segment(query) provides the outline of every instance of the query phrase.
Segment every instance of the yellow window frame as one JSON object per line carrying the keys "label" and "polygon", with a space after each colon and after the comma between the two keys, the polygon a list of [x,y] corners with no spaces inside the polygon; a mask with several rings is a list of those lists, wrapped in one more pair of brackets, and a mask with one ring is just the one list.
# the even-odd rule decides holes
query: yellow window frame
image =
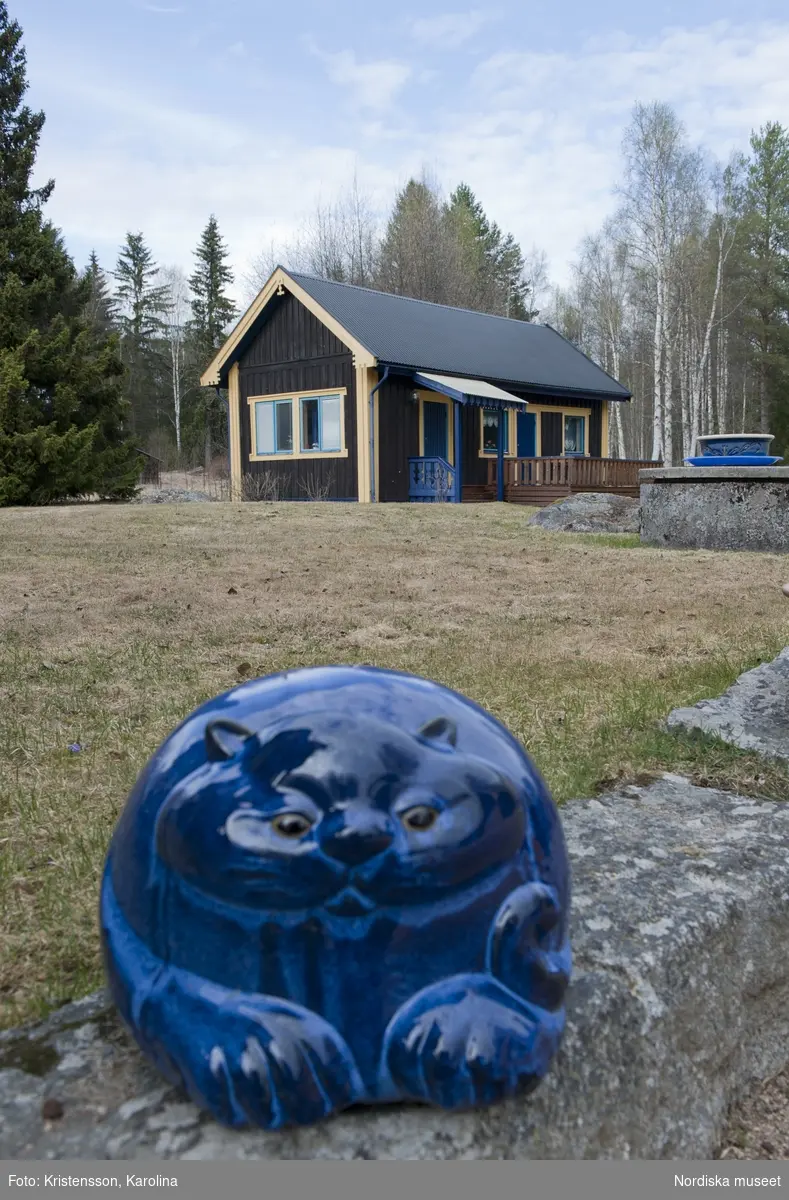
{"label": "yellow window frame", "polygon": [[[565,417],[579,416],[585,418],[585,445],[584,456],[589,458],[591,408],[581,407],[564,407],[534,404],[529,402],[526,411],[537,416],[535,434],[535,457],[542,457],[541,434],[541,422],[540,417],[543,412],[562,414],[562,447],[565,442]],[[509,415],[509,442],[510,450],[504,457],[517,458],[517,410],[507,410]],[[496,451],[486,451],[482,449],[483,439],[482,410],[480,410],[479,439],[479,457],[488,458],[496,457]],[[565,457],[563,449],[560,457]]]}
{"label": "yellow window frame", "polygon": [[[250,450],[249,461],[283,461],[348,458],[345,425],[345,400],[347,393],[347,388],[326,387],[307,391],[251,396],[247,398],[249,410]],[[340,437],[341,449],[330,451],[305,451],[301,449],[301,400],[315,397],[340,396]],[[259,403],[289,401],[292,405],[292,422],[294,450],[260,455],[255,452],[256,443],[255,406]]]}

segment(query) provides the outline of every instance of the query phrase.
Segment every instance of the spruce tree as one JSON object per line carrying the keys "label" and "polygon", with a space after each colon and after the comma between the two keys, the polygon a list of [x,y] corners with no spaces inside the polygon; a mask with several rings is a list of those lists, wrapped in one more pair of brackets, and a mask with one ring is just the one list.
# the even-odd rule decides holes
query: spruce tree
{"label": "spruce tree", "polygon": [[789,444],[789,132],[773,121],[751,136],[752,157],[747,164],[744,231],[746,252],[746,321],[751,343],[751,355],[759,381],[760,431],[776,433],[782,446]]}
{"label": "spruce tree", "polygon": [[115,296],[119,311],[118,322],[121,334],[121,354],[127,372],[126,393],[130,407],[132,427],[139,441],[144,442],[158,432],[161,393],[159,337],[163,330],[164,318],[169,300],[167,286],[158,282],[159,268],[141,232],[128,232],[113,274],[116,281]]}
{"label": "spruce tree", "polygon": [[35,190],[30,182],[45,116],[22,103],[27,89],[26,60],[20,25],[9,17],[6,0],[0,0],[0,504],[38,504],[92,493],[117,498],[133,494],[139,474],[139,458],[123,432],[124,410],[121,394],[122,369],[114,336],[99,333],[84,316],[90,290],[85,279],[80,279],[56,229],[43,217],[42,208],[53,192],[54,180]]}
{"label": "spruce tree", "polygon": [[[189,282],[192,293],[192,318],[189,331],[195,360],[205,368],[224,341],[227,329],[235,315],[235,308],[225,291],[233,283],[233,275],[227,263],[228,252],[221,237],[216,216],[211,214],[195,252],[196,266]],[[191,439],[194,444],[198,432],[195,422],[199,425],[205,466],[209,468],[215,448],[226,442],[226,400],[220,400],[214,389],[200,389],[200,401],[193,415]]]}
{"label": "spruce tree", "polygon": [[216,217],[212,213],[195,252],[196,268],[189,281],[193,296],[192,305],[192,326],[207,354],[212,355],[222,344],[227,329],[235,314],[235,307],[224,291],[233,284],[233,275],[227,263],[228,253],[220,234]]}
{"label": "spruce tree", "polygon": [[111,293],[106,274],[99,263],[98,257],[94,249],[91,253],[84,278],[88,293],[84,314],[89,323],[97,330],[108,332],[115,328],[117,317],[117,305]]}
{"label": "spruce tree", "polygon": [[535,315],[527,304],[529,283],[526,277],[525,264],[520,246],[511,234],[504,235],[497,224],[489,221],[481,204],[467,184],[461,182],[450,196],[445,212],[458,242],[461,284],[469,293],[464,303],[469,307],[522,320],[531,320]]}

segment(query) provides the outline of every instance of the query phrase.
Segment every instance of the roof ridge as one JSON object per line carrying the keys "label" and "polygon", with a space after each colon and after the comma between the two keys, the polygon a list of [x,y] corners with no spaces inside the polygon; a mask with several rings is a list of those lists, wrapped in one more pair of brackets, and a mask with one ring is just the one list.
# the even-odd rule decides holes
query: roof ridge
{"label": "roof ridge", "polygon": [[459,306],[438,303],[383,290],[324,278],[310,273],[293,271],[285,267],[280,267],[283,272],[295,278],[307,279],[333,286],[357,290],[378,295],[388,296],[413,303],[455,312],[465,312],[477,317],[484,317],[494,320],[499,320],[524,326],[530,326],[538,328],[550,328],[545,322],[527,321]]}

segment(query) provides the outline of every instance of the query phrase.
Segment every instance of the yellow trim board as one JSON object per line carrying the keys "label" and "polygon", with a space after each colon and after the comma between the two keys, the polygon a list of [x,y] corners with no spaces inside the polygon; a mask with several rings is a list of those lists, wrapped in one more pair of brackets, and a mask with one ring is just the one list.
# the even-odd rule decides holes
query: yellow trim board
{"label": "yellow trim board", "polygon": [[377,361],[370,351],[360,343],[330,314],[287,274],[283,268],[278,267],[239,320],[221,348],[200,378],[201,387],[219,386],[221,369],[259,317],[273,296],[287,290],[347,347],[355,355],[355,366],[375,366]]}
{"label": "yellow trim board", "polygon": [[278,461],[315,460],[347,458],[348,454],[345,433],[345,401],[348,390],[344,387],[318,389],[302,392],[288,392],[279,394],[251,396],[246,399],[249,409],[250,435],[250,447],[256,447],[255,405],[259,403],[283,401],[291,401],[293,413],[292,418],[293,447],[301,447],[301,400],[319,396],[339,396],[341,400],[340,409],[340,431],[341,449],[333,451],[305,451],[301,449],[261,455],[251,452],[248,461]]}
{"label": "yellow trim board", "polygon": [[231,487],[231,499],[239,501],[242,497],[241,440],[239,366],[236,362],[230,369],[228,383],[229,422]]}
{"label": "yellow trim board", "polygon": [[373,377],[375,373],[372,369],[356,365],[355,374],[356,400],[356,427],[357,489],[359,502],[370,503],[370,464],[369,441],[369,392],[376,382]]}

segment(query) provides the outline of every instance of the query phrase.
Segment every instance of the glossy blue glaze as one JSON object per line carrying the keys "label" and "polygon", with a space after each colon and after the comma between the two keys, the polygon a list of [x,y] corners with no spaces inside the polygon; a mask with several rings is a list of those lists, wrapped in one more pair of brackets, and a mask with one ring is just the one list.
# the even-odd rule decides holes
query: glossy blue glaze
{"label": "glossy blue glaze", "polygon": [[720,455],[704,454],[706,455],[687,458],[685,462],[691,465],[699,467],[714,467],[719,466],[729,468],[735,466],[770,466],[782,461],[782,457],[752,454],[736,455],[732,454]]}
{"label": "glossy blue glaze", "polygon": [[563,999],[572,965],[568,937],[569,873],[561,825],[547,789],[519,743],[488,713],[456,693],[422,678],[365,667],[301,669],[244,684],[202,706],[169,737],[143,770],[114,833],[102,882],[101,923],[106,968],[115,1002],[138,1043],[164,1074],[223,1123],[269,1128],[310,1123],[353,1104],[413,1099],[452,1109],[488,1103],[537,1085],[557,1050],[564,1024]]}
{"label": "glossy blue glaze", "polygon": [[736,438],[730,435],[705,435],[698,438],[702,457],[765,456],[769,454],[769,444],[773,439],[773,435],[744,435]]}

